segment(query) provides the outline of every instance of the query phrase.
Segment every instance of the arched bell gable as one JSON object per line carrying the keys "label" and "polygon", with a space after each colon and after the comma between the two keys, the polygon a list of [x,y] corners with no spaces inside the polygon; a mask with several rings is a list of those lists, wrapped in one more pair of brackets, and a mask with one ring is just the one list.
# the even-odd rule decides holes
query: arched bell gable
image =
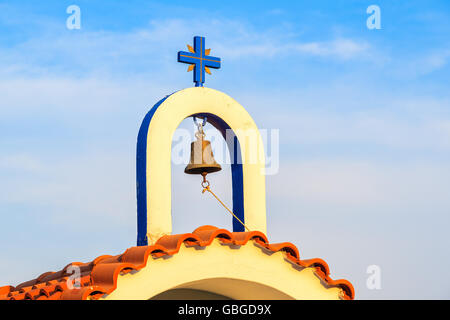
{"label": "arched bell gable", "polygon": [[[137,177],[138,245],[145,245],[150,244],[163,235],[171,234],[172,228],[171,205],[171,149],[173,135],[176,129],[185,118],[195,115],[207,115],[208,121],[221,132],[224,137],[227,129],[233,130],[238,143],[227,142],[231,157],[243,156],[244,162],[239,159],[231,165],[232,175],[233,212],[252,230],[256,230],[266,233],[265,179],[264,171],[265,165],[263,142],[255,123],[246,110],[236,101],[224,93],[213,89],[202,87],[194,87],[185,89],[174,93],[159,101],[146,115],[139,130],[137,146]],[[233,231],[244,231],[242,225],[233,219]],[[246,140],[249,131],[257,139]],[[240,148],[240,153],[231,149]]]}

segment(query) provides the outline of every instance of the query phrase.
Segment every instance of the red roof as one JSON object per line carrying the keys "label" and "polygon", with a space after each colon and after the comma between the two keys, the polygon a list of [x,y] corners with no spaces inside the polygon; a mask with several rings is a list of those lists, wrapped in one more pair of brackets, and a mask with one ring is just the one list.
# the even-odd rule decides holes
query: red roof
{"label": "red roof", "polygon": [[[343,289],[345,299],[354,299],[354,288],[348,280],[334,280],[329,277],[329,268],[326,262],[321,259],[315,259],[301,260],[296,246],[289,242],[270,244],[264,234],[258,231],[244,232],[232,232],[212,226],[201,226],[191,233],[162,236],[154,245],[131,247],[122,254],[114,256],[106,255],[100,256],[88,263],[73,262],[57,272],[47,272],[32,280],[23,283],[15,287],[11,286],[0,287],[0,300],[46,300],[97,299],[115,290],[117,286],[117,279],[119,275],[135,270],[139,270],[146,266],[149,256],[156,258],[164,256],[177,254],[182,244],[204,247],[210,245],[216,238],[224,244],[245,245],[250,239],[258,245],[274,252],[281,251],[285,252],[287,258],[293,263],[303,267],[312,267],[316,269],[316,273],[329,287],[339,287]],[[69,289],[67,285],[67,280],[71,275],[66,271],[72,265],[80,267],[81,273],[79,288]]]}

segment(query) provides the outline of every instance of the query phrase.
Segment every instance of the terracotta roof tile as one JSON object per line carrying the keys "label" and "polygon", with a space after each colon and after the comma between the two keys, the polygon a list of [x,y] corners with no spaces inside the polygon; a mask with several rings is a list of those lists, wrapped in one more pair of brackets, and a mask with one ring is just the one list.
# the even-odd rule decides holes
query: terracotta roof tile
{"label": "terracotta roof tile", "polygon": [[[149,256],[158,257],[177,254],[182,244],[205,247],[210,245],[216,238],[223,243],[241,246],[251,240],[266,250],[274,252],[284,251],[289,262],[304,267],[312,267],[316,269],[316,273],[323,283],[330,287],[339,287],[343,289],[345,299],[354,299],[354,288],[348,280],[334,280],[329,277],[329,268],[326,262],[320,259],[301,260],[297,247],[290,242],[270,244],[264,234],[258,231],[244,232],[232,232],[212,226],[202,226],[190,233],[162,236],[154,245],[148,246],[131,247],[122,254],[114,256],[106,255],[100,256],[88,263],[75,262],[68,265],[58,272],[47,272],[32,280],[22,283],[15,287],[9,286],[0,287],[0,300],[56,300],[60,299],[69,300],[74,300],[98,299],[104,295],[110,293],[116,289],[118,275],[140,269],[146,266]],[[66,270],[73,265],[80,267],[81,277],[78,282],[79,288],[70,288],[66,285],[70,275]]]}

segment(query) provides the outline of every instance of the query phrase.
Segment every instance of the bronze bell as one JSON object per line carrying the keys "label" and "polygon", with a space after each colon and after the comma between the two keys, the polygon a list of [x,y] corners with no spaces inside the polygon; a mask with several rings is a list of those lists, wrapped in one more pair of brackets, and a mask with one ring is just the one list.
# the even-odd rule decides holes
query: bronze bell
{"label": "bronze bell", "polygon": [[186,167],[184,172],[188,174],[204,174],[211,173],[219,171],[223,168],[215,161],[212,151],[210,141],[203,139],[205,134],[201,133],[202,134],[196,134],[197,140],[191,143],[191,150],[190,163]]}

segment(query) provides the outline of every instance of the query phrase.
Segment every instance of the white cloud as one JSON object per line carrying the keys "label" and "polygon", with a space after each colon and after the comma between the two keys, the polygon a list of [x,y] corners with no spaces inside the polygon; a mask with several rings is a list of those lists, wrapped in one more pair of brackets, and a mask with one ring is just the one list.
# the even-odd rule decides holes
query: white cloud
{"label": "white cloud", "polygon": [[215,46],[224,57],[235,59],[254,57],[264,58],[278,56],[293,56],[302,55],[306,57],[310,56],[331,58],[345,60],[357,58],[367,58],[372,59],[371,46],[365,41],[346,38],[340,38],[323,41],[302,41],[294,38],[284,37],[279,40],[270,33],[266,34],[248,34],[244,37],[240,37],[233,39],[233,45],[228,38],[220,42]]}
{"label": "white cloud", "polygon": [[25,154],[18,154],[10,155],[12,154],[4,156],[0,156],[0,170],[7,170],[5,171],[14,170],[20,170],[24,172],[34,172],[41,169],[44,165],[36,159]]}
{"label": "white cloud", "polygon": [[43,77],[12,77],[8,79],[0,79],[0,94],[2,98],[0,105],[0,112],[4,117],[8,115],[23,115],[32,113],[47,114],[57,113],[92,114],[112,113],[132,107],[137,100],[143,109],[142,104],[154,104],[155,100],[161,98],[159,95],[167,90],[160,84],[150,82],[136,78],[130,82],[125,79],[119,79],[113,80],[107,77],[85,77],[81,78],[71,77],[41,76]]}
{"label": "white cloud", "polygon": [[[406,154],[410,151],[420,152],[421,157],[434,156],[438,153],[447,154],[450,150],[449,120],[450,116],[450,100],[444,96],[440,97],[404,94],[400,92],[390,92],[379,89],[375,90],[353,83],[348,83],[343,80],[341,83],[300,87],[294,90],[287,90],[283,92],[268,90],[257,95],[245,92],[239,92],[241,102],[252,113],[259,126],[266,129],[275,128],[280,129],[280,142],[288,146],[340,146],[346,150],[350,149],[358,154],[364,153],[364,150],[383,151],[390,154],[395,153],[398,160],[402,153]],[[365,149],[358,153],[358,147]]]}
{"label": "white cloud", "polygon": [[299,113],[295,121],[296,127],[288,118],[284,121],[286,128],[283,137],[286,142],[294,143],[319,144],[354,144],[359,145],[364,144],[373,148],[390,148],[399,150],[415,150],[450,151],[450,138],[447,121],[438,119],[423,119],[412,121],[402,118],[394,114],[375,113],[342,115],[337,114],[315,113]]}
{"label": "white cloud", "polygon": [[322,42],[311,42],[309,43],[295,44],[291,46],[299,52],[314,55],[326,57],[334,57],[342,59],[348,59],[357,57],[365,54],[370,50],[370,46],[367,42],[363,41],[358,41],[351,39],[339,39],[335,39],[330,41]]}
{"label": "white cloud", "polygon": [[442,51],[432,53],[427,56],[423,59],[421,63],[418,63],[418,64],[422,70],[422,72],[427,73],[440,69],[447,65],[448,61],[450,57],[450,50],[440,50]]}
{"label": "white cloud", "polygon": [[3,49],[0,54],[1,73],[9,78],[15,74],[28,75],[57,74],[74,74],[78,75],[113,74],[144,74],[148,76],[149,70],[158,71],[162,74],[173,66],[174,52],[183,48],[182,43],[190,43],[193,35],[200,34],[207,36],[207,46],[210,47],[224,59],[250,58],[257,57],[269,59],[277,55],[294,56],[298,55],[323,57],[340,59],[371,58],[370,45],[365,41],[341,37],[319,41],[302,40],[287,27],[280,26],[272,29],[256,30],[250,25],[238,20],[222,20],[212,19],[196,23],[187,19],[150,20],[148,27],[133,30],[126,32],[92,31],[82,31],[73,32],[63,29],[57,28],[58,32],[45,32],[16,45]]}
{"label": "white cloud", "polygon": [[[0,158],[3,180],[1,186],[1,201],[3,205],[27,203],[32,206],[39,207],[44,206],[49,208],[48,219],[56,219],[62,221],[70,220],[71,216],[81,218],[107,217],[120,220],[130,215],[130,211],[135,205],[133,196],[134,192],[134,159],[132,155],[110,154],[104,154],[97,152],[74,157],[55,159],[45,161],[32,154],[27,156],[23,155],[12,156]],[[11,174],[14,167],[14,174]]]}
{"label": "white cloud", "polygon": [[411,78],[415,78],[430,74],[436,71],[438,71],[447,67],[450,57],[450,50],[446,48],[437,49],[431,50],[425,53],[414,53],[414,56],[410,57],[402,57],[402,59],[397,61],[396,65],[392,65],[392,68],[391,72],[397,77],[401,77],[403,79],[406,77]]}
{"label": "white cloud", "polygon": [[427,210],[430,203],[441,212],[450,210],[450,200],[447,195],[450,188],[450,166],[445,164],[427,163],[386,163],[368,160],[362,161],[350,159],[331,158],[327,160],[322,159],[292,162],[284,163],[279,175],[270,178],[268,186],[268,193],[270,198],[289,203],[312,207],[316,206],[321,209],[325,206],[331,211],[341,208],[352,208],[352,212],[359,211],[362,215],[374,207],[396,209],[400,215],[410,211]]}

